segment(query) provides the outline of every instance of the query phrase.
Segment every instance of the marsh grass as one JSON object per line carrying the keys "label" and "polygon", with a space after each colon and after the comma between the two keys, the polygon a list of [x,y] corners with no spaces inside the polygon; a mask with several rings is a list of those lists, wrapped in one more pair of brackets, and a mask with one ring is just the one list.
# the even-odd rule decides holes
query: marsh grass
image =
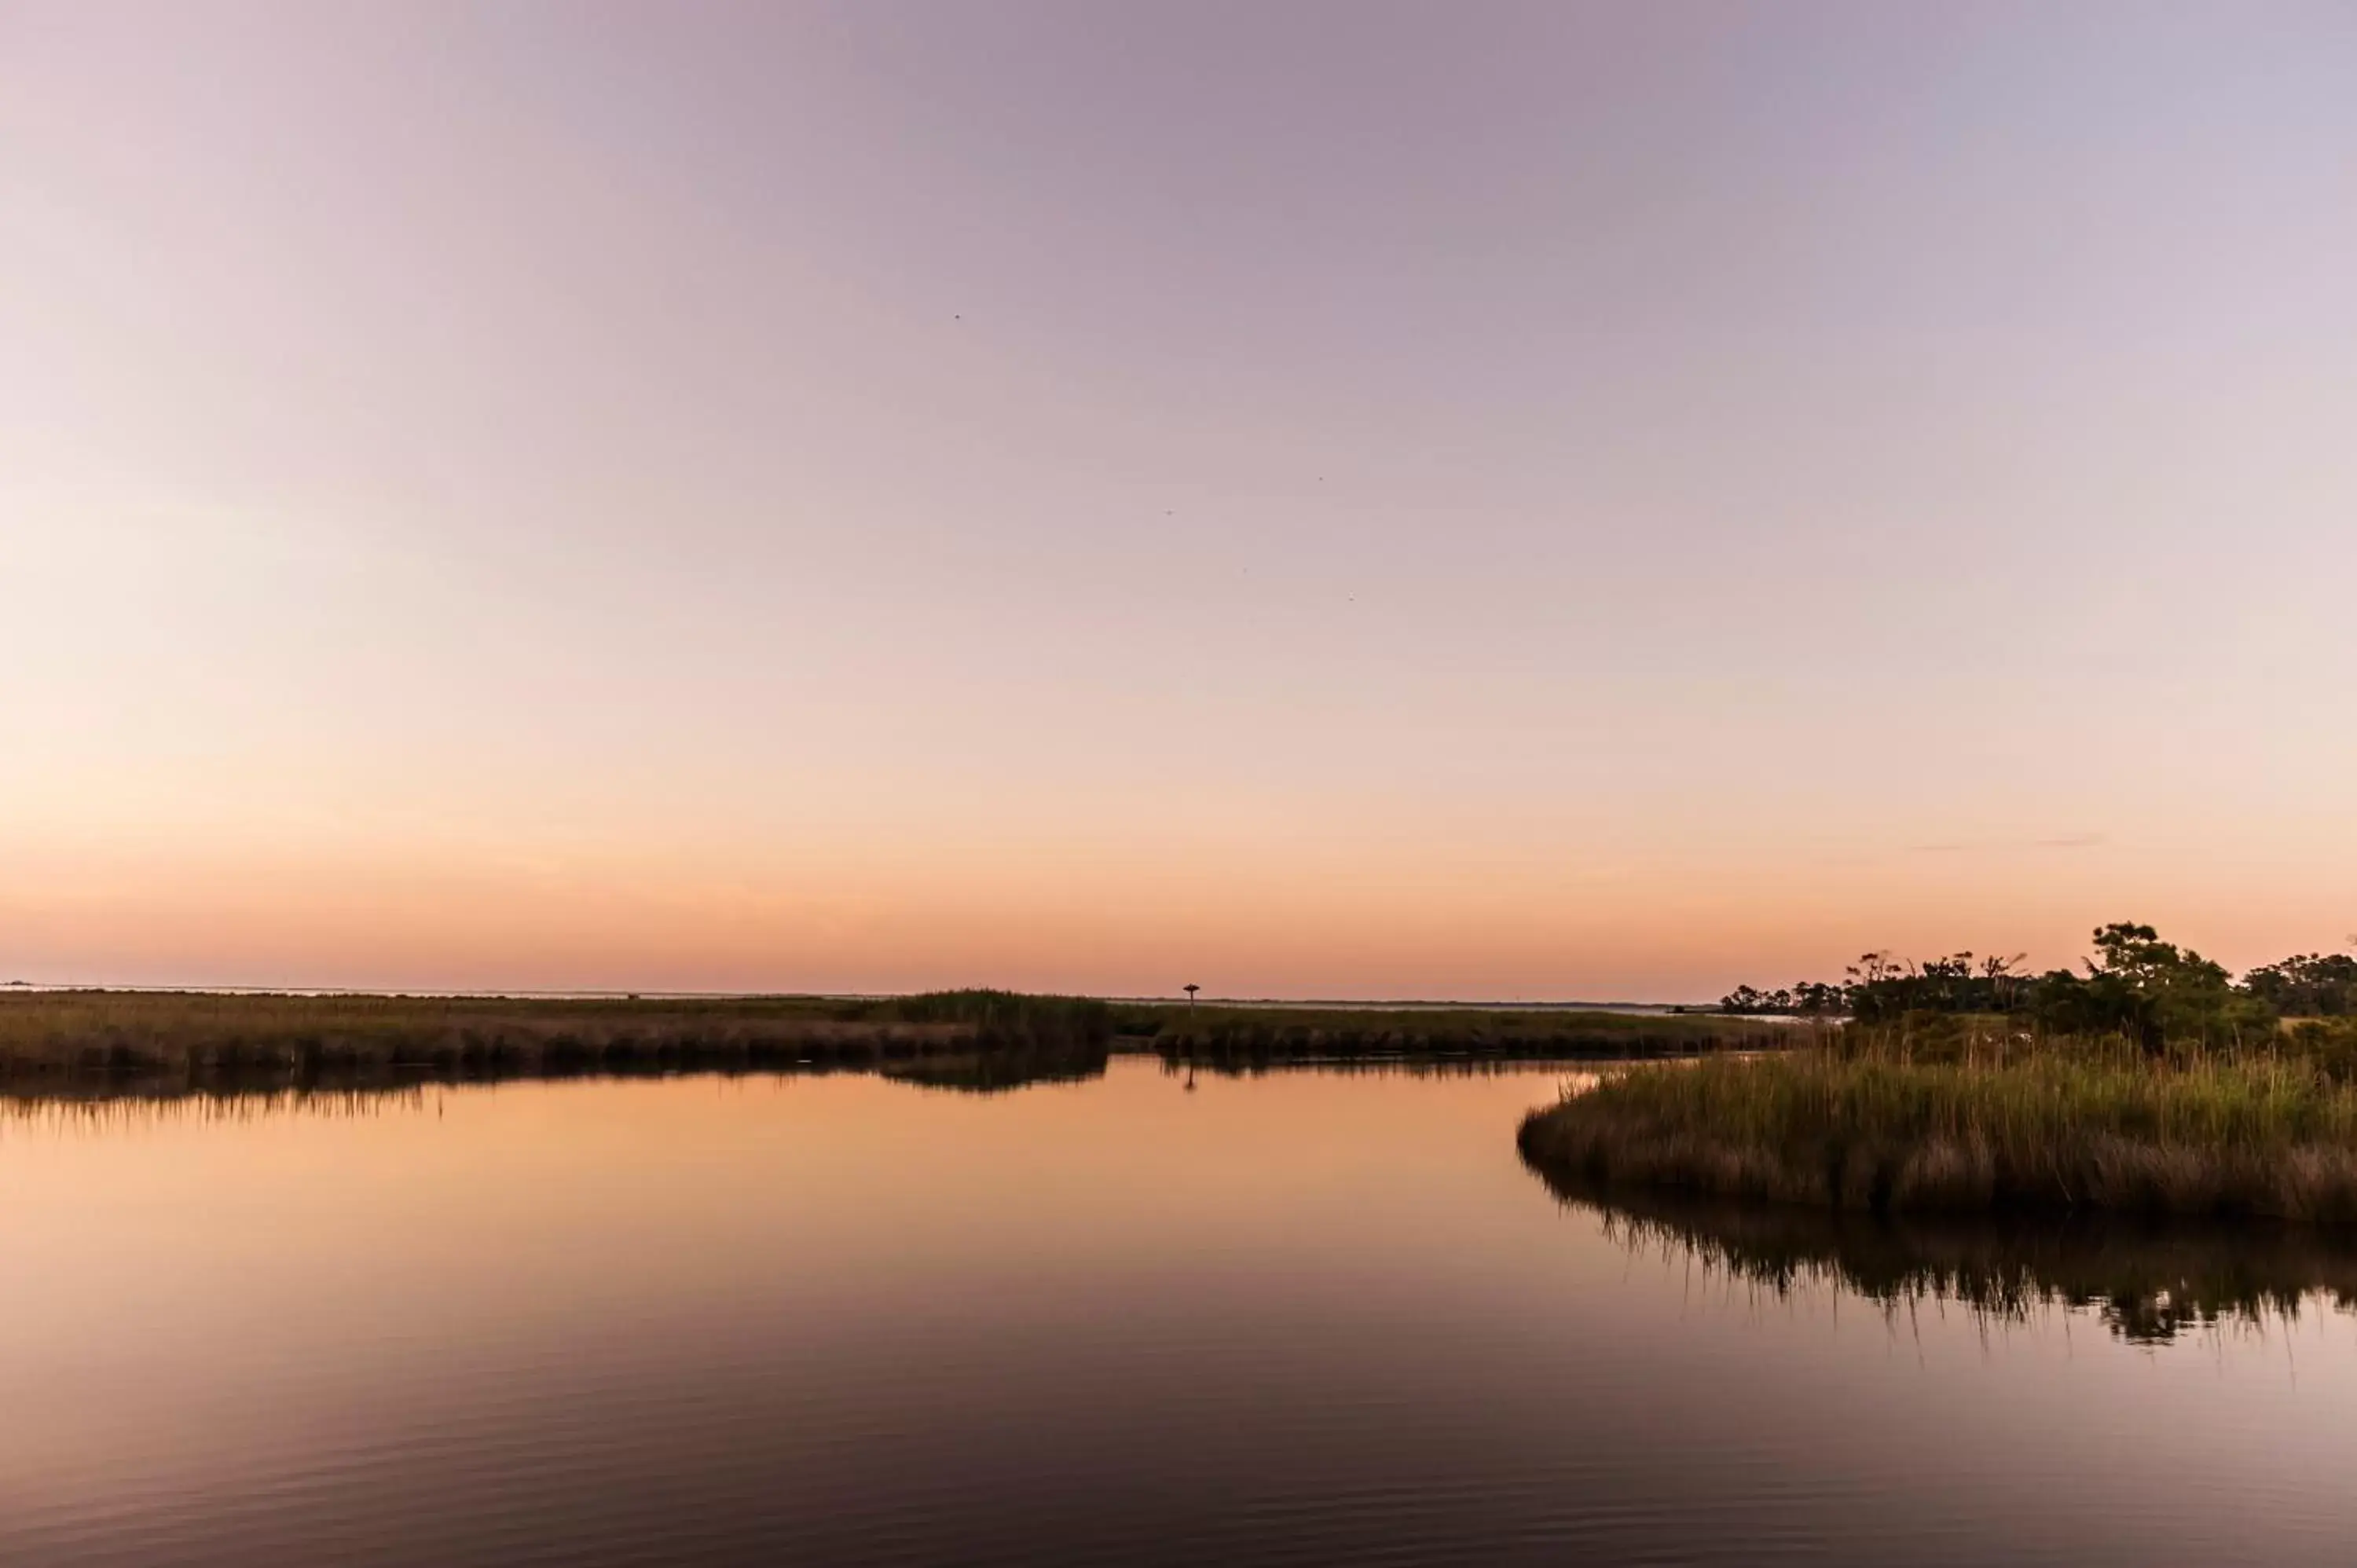
{"label": "marsh grass", "polygon": [[1785,1023],[1549,1011],[1205,1007],[1190,1017],[1184,1006],[974,989],[881,998],[524,998],[0,990],[0,1094],[178,1094],[197,1090],[371,1089],[420,1081],[476,1081],[523,1077],[871,1069],[927,1086],[982,1090],[1098,1075],[1113,1048],[1157,1051],[1167,1061],[1242,1072],[1290,1062],[1485,1061],[1678,1055],[1793,1037]]}
{"label": "marsh grass", "polygon": [[943,1054],[1020,1049],[1102,1050],[1111,1035],[1111,1016],[1102,1002],[975,991],[863,1001],[802,997],[636,1000],[29,991],[0,993],[0,1085],[99,1080],[156,1084],[290,1076],[299,1079],[418,1072],[459,1078],[907,1062]]}
{"label": "marsh grass", "polygon": [[1791,1053],[1620,1072],[1525,1121],[1519,1141],[1526,1159],[1541,1171],[1601,1187],[1658,1187],[1743,1198],[1870,1211],[2104,1210],[2357,1223],[2357,1090],[2327,1062],[2279,1039],[2249,1052],[2149,1055],[2123,1040],[1946,1039],[1933,1043],[1835,1032]]}
{"label": "marsh grass", "polygon": [[1124,1031],[1146,1036],[1165,1060],[1187,1062],[1219,1070],[1247,1070],[1291,1063],[1418,1058],[1512,1060],[1589,1058],[1623,1059],[1690,1056],[1717,1051],[1770,1049],[1794,1040],[1798,1026],[1782,1021],[1681,1015],[1641,1015],[1562,1009],[1270,1007],[1210,1005],[1128,1011]]}

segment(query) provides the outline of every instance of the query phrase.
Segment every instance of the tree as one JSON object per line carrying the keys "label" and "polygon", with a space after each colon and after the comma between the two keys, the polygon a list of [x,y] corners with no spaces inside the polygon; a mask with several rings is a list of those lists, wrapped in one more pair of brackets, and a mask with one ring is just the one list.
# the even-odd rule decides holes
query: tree
{"label": "tree", "polygon": [[2303,954],[2251,971],[2243,986],[2248,994],[2269,1004],[2287,1016],[2315,1017],[2342,1017],[2357,1015],[2357,958],[2347,954]]}
{"label": "tree", "polygon": [[2265,1003],[2235,992],[2227,970],[2191,950],[2161,940],[2153,926],[2115,921],[2092,933],[2095,954],[2087,960],[2084,982],[2066,971],[2054,972],[2040,983],[2040,1013],[2048,1023],[2073,1031],[2120,1032],[2135,1037],[2148,1054],[2158,1055],[2170,1038],[2222,1044],[2273,1035],[2275,1014]]}

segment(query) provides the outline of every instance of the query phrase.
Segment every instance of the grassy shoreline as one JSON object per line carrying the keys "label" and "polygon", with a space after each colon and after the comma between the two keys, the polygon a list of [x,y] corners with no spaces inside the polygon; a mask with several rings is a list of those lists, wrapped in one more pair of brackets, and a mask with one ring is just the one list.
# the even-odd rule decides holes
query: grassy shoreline
{"label": "grassy shoreline", "polygon": [[1612,1058],[1699,1052],[1719,1044],[1758,1047],[1792,1033],[1789,1025],[1551,1010],[1391,1010],[1282,1006],[1200,1006],[971,991],[883,998],[533,998],[26,990],[0,992],[0,1093],[104,1091],[108,1087],[480,1079],[597,1074],[873,1069],[919,1081],[981,1087],[1094,1075],[1111,1050],[1153,1051],[1168,1061],[1243,1070],[1298,1060]]}
{"label": "grassy shoreline", "polygon": [[1191,1011],[1182,1006],[1157,1008],[1151,1032],[1138,1035],[1164,1058],[1225,1071],[1247,1071],[1290,1063],[1419,1058],[1517,1060],[1575,1059],[1627,1060],[1774,1049],[1805,1033],[1786,1021],[1695,1015],[1640,1014],[1565,1009],[1314,1007],[1209,1004]]}
{"label": "grassy shoreline", "polygon": [[861,1066],[982,1052],[1104,1047],[1112,1027],[1101,1003],[973,992],[854,1002],[797,997],[708,999],[569,999],[69,991],[0,994],[0,1082],[10,1085],[135,1078],[208,1080],[242,1076],[340,1074],[404,1069],[465,1077],[822,1065]]}
{"label": "grassy shoreline", "polygon": [[2148,1055],[2124,1039],[2053,1039],[1984,1052],[1969,1039],[1929,1051],[1861,1032],[1822,1034],[1811,1047],[1769,1057],[1630,1070],[1525,1119],[1517,1140],[1525,1160],[1551,1180],[1604,1189],[1664,1188],[1731,1198],[1876,1212],[2113,1211],[2230,1219],[2248,1217],[2339,1224],[2357,1224],[2357,1090],[2336,1057],[2287,1044],[2234,1055]]}

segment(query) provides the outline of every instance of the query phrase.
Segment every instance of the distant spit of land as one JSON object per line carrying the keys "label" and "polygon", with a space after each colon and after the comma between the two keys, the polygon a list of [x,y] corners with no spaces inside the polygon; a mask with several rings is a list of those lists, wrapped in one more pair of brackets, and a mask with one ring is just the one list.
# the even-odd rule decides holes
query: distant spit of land
{"label": "distant spit of land", "polygon": [[984,1085],[1090,1073],[1114,1049],[1146,1051],[1214,1069],[1248,1069],[1297,1061],[1404,1058],[1525,1059],[1680,1056],[1772,1045],[1795,1030],[1781,1020],[1551,1007],[1122,1002],[978,990],[876,998],[404,995],[16,989],[0,990],[0,1087],[17,1092],[110,1084],[222,1086],[378,1079],[402,1080],[877,1067],[914,1076],[970,1077]]}

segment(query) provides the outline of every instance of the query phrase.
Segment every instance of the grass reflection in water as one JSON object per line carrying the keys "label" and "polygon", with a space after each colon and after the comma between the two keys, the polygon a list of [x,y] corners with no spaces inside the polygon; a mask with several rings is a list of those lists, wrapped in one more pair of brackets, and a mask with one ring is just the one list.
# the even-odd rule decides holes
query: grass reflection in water
{"label": "grass reflection in water", "polygon": [[2305,1310],[2357,1313],[2357,1240],[2336,1230],[2292,1225],[2190,1225],[2105,1215],[2002,1220],[1943,1216],[1901,1216],[1730,1202],[1665,1192],[1594,1189],[1541,1175],[1566,1205],[1598,1214],[1608,1235],[1625,1247],[1694,1263],[1712,1276],[1787,1298],[1795,1292],[1828,1288],[1864,1299],[1889,1314],[1951,1301],[1995,1320],[2018,1322],[2052,1308],[2089,1311],[2120,1339],[2141,1345],[2163,1345],[2189,1333],[2296,1320]]}

